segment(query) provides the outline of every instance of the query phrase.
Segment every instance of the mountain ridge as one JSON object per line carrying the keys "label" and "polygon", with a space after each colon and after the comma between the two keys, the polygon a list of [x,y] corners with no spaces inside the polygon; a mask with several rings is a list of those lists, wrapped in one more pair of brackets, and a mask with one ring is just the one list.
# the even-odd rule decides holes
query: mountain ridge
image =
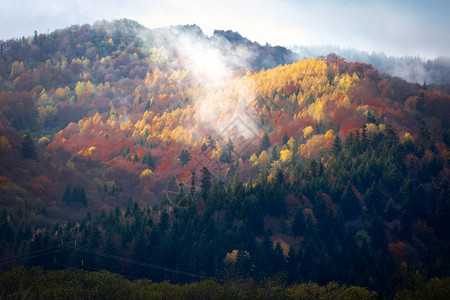
{"label": "mountain ridge", "polygon": [[[374,65],[382,72],[394,76],[401,77],[412,83],[423,83],[445,85],[440,89],[448,94],[450,79],[450,66],[448,57],[438,57],[434,59],[425,59],[418,57],[399,57],[387,56],[383,53],[371,53],[349,48],[343,48],[335,46],[295,46],[287,48],[280,46],[271,46],[266,43],[265,48],[269,47],[270,50],[282,53],[287,58],[281,61],[268,63],[262,66],[257,64],[253,65],[256,71],[260,67],[271,68],[275,66],[274,63],[289,63],[293,60],[308,58],[316,58],[320,56],[325,56],[330,53],[335,53],[347,60],[352,61],[357,61]],[[212,38],[219,36],[233,43],[242,43],[248,46],[261,47],[258,43],[249,40],[237,32],[229,30],[214,30],[213,34],[209,37],[205,35],[200,27],[196,25],[179,25],[150,29],[135,21],[128,19],[121,19],[110,22],[104,20],[95,22],[92,25],[95,30],[105,30],[111,33],[116,32],[128,36],[132,36],[139,32],[153,33],[157,35],[158,33],[184,29],[193,32],[206,38]],[[10,47],[6,44],[16,41],[27,40],[33,37],[23,37],[19,39],[12,39],[4,41],[0,41],[0,52],[4,58]],[[88,23],[83,25],[75,25],[64,29],[56,30],[48,35],[54,35],[61,31],[66,30],[76,31],[85,26],[91,26]],[[266,50],[265,56],[271,52]],[[39,34],[39,36],[47,36],[44,34]]]}

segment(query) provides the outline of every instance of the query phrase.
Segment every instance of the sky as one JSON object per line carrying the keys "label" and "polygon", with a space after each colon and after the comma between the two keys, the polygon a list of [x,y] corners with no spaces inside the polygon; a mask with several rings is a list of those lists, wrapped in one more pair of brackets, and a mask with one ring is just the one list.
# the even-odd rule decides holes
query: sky
{"label": "sky", "polygon": [[215,29],[236,31],[251,40],[262,44],[281,45],[287,47],[295,45],[329,45],[368,51],[382,52],[387,55],[400,56],[420,56],[424,58],[434,58],[438,56],[450,56],[450,0],[380,0],[376,1],[362,0],[245,0],[224,0],[220,1],[206,0],[41,0],[2,0],[0,7],[0,40],[32,36],[35,30],[39,33],[46,33],[73,25],[91,24],[98,20],[111,20],[125,18],[134,20],[149,28],[155,28],[173,25],[195,24],[201,27],[205,34],[211,35]]}

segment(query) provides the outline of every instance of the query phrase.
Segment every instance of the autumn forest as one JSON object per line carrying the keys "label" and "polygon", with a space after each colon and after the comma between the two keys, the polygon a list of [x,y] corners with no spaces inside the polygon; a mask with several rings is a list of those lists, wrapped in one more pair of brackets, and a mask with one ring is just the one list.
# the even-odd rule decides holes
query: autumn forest
{"label": "autumn forest", "polygon": [[[133,21],[125,19],[111,22],[103,21],[0,42],[0,297],[70,297],[120,298],[122,294],[138,298],[278,298],[309,299],[307,295],[317,297],[371,299],[446,299],[450,292],[450,185],[450,106],[449,83],[412,83],[379,71],[376,65],[347,61],[333,53],[303,60],[286,48],[252,42],[233,31],[216,31],[209,38],[195,25],[148,29]],[[105,281],[116,290],[103,288]]]}

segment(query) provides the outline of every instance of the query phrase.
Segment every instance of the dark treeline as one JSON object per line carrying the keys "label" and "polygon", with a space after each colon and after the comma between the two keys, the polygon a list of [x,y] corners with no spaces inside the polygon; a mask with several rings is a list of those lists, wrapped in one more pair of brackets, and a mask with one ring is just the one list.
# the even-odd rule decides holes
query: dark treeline
{"label": "dark treeline", "polygon": [[450,256],[449,222],[450,202],[448,180],[445,176],[444,167],[448,162],[437,147],[444,144],[448,128],[444,128],[440,133],[428,131],[424,125],[416,142],[406,138],[401,142],[392,128],[369,134],[364,128],[350,133],[344,141],[336,137],[333,147],[333,155],[327,159],[297,160],[289,171],[279,171],[271,181],[266,181],[268,168],[261,168],[259,176],[245,183],[236,171],[229,181],[219,175],[215,177],[206,169],[197,175],[202,188],[181,189],[176,199],[163,201],[160,205],[142,208],[131,202],[125,210],[117,209],[84,219],[37,230],[14,225],[14,216],[4,210],[0,216],[0,253],[25,254],[2,264],[4,270],[16,264],[40,265],[46,268],[72,268],[102,269],[134,278],[146,278],[156,281],[169,280],[176,283],[188,283],[203,277],[223,280],[229,278],[252,278],[256,283],[270,279],[284,285],[313,281],[322,285],[333,281],[348,285],[362,286],[385,297],[392,297],[395,291],[419,289],[423,283],[434,277],[448,277],[450,273]]}
{"label": "dark treeline", "polygon": [[[19,267],[0,275],[0,296],[7,298],[32,298],[39,297],[65,299],[85,299],[89,298],[104,299],[244,299],[375,299],[377,294],[361,287],[349,286],[341,286],[334,282],[321,286],[314,283],[308,283],[297,285],[284,286],[276,282],[269,282],[264,286],[256,284],[252,279],[238,279],[230,280],[221,284],[212,280],[205,280],[189,284],[180,285],[167,282],[157,283],[143,279],[130,281],[120,276],[105,271],[97,272],[58,270],[45,271],[40,268],[25,269],[24,267]],[[450,291],[449,279],[440,279],[434,278],[428,282],[422,283],[412,289],[403,289],[396,292],[395,299],[423,299],[428,298],[436,300],[446,299]]]}
{"label": "dark treeline", "polygon": [[[275,283],[267,286],[260,286],[250,279],[240,279],[232,280],[222,284],[212,280],[205,280],[189,284],[179,285],[167,282],[155,283],[145,279],[130,281],[120,276],[105,271],[95,272],[59,270],[44,271],[40,268],[26,269],[20,266],[0,276],[0,296],[7,298],[40,298],[38,297],[65,299],[174,299],[304,299],[319,298],[346,299],[373,299],[376,294],[360,287],[353,287],[341,286],[335,283],[330,283],[324,286],[311,283],[286,287]],[[434,295],[441,295],[449,289],[445,285],[446,281],[436,280],[423,286],[428,290],[435,288]]]}

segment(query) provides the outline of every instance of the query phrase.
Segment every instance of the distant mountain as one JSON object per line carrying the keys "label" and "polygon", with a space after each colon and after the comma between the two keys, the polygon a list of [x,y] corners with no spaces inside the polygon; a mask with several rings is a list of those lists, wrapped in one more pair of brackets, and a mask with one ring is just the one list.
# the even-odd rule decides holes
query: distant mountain
{"label": "distant mountain", "polygon": [[450,82],[450,57],[439,57],[435,59],[425,59],[418,57],[408,57],[410,56],[399,57],[387,56],[382,53],[368,52],[350,48],[343,48],[335,46],[295,46],[291,48],[301,59],[310,58],[315,58],[319,56],[324,56],[330,53],[335,53],[347,61],[361,62],[371,64],[378,68],[380,72],[402,78],[409,82],[422,84],[425,83],[429,84],[448,85]]}

